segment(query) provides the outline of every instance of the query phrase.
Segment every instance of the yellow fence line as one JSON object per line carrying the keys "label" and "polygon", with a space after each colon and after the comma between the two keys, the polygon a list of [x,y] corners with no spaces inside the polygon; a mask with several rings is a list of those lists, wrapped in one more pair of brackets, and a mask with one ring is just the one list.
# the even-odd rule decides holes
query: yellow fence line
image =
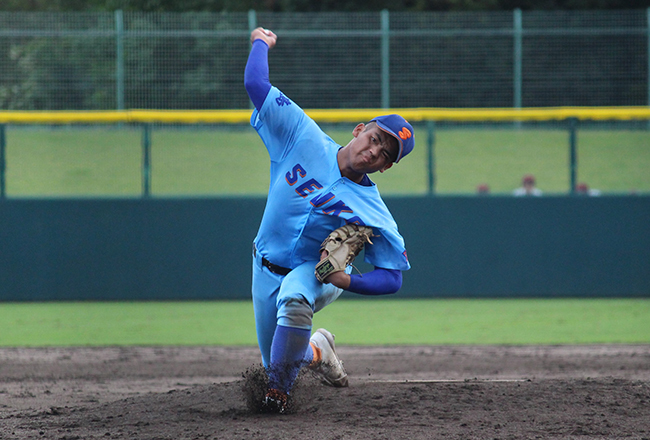
{"label": "yellow fence line", "polygon": [[[306,110],[307,114],[318,122],[362,122],[367,121],[380,114],[399,113],[411,122],[430,121],[484,121],[488,122],[511,121],[547,121],[574,118],[582,120],[650,120],[650,107],[637,106],[635,107],[585,107],[505,108],[416,108],[382,109],[316,109]],[[120,111],[0,111],[0,124],[58,124],[89,123],[173,123],[179,124],[220,123],[232,124],[249,122],[251,110],[133,110]]]}

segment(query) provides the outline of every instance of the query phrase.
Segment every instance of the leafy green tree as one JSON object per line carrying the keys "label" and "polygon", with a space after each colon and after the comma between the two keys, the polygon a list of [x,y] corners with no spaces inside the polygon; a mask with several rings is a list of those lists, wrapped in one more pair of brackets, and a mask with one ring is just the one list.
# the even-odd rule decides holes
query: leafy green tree
{"label": "leafy green tree", "polygon": [[637,9],[650,7],[650,0],[324,0],[316,2],[312,0],[0,0],[0,10],[9,11],[113,11],[119,9],[126,11],[157,12],[222,12],[226,11],[241,12],[253,9],[257,11],[284,12],[352,12],[375,11],[386,9],[393,11],[480,11],[511,10],[517,8],[524,10],[579,10],[606,9]]}

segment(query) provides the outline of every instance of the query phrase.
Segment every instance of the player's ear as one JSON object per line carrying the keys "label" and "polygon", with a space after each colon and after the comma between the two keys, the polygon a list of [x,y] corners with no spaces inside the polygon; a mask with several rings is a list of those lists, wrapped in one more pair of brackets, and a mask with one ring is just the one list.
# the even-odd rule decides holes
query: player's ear
{"label": "player's ear", "polygon": [[393,166],[393,162],[391,162],[387,164],[379,171],[382,173],[387,170],[391,168]]}
{"label": "player's ear", "polygon": [[363,123],[359,123],[353,130],[353,136],[356,138],[365,128],[365,124]]}

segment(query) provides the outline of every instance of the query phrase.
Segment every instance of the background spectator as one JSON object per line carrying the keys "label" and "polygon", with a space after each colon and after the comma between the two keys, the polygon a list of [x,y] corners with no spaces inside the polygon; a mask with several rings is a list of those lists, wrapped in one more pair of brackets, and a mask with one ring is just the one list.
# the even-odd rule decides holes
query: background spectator
{"label": "background spectator", "polygon": [[528,174],[522,177],[522,186],[514,190],[513,195],[516,196],[542,196],[542,191],[535,186],[535,178],[532,174]]}
{"label": "background spectator", "polygon": [[580,183],[576,185],[576,193],[577,195],[598,196],[601,194],[601,191],[596,189],[590,189],[586,183]]}

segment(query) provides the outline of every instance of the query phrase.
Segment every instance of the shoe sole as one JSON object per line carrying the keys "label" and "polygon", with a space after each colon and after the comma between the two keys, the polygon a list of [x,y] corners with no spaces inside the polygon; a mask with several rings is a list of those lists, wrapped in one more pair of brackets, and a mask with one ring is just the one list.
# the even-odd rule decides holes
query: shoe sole
{"label": "shoe sole", "polygon": [[334,381],[328,379],[323,376],[323,381],[327,384],[334,387],[348,387],[349,383],[347,374],[344,369],[336,351],[335,344],[335,336],[330,332],[325,329],[320,328],[315,332],[319,333],[324,336],[331,348],[342,370],[343,370],[344,376]]}

